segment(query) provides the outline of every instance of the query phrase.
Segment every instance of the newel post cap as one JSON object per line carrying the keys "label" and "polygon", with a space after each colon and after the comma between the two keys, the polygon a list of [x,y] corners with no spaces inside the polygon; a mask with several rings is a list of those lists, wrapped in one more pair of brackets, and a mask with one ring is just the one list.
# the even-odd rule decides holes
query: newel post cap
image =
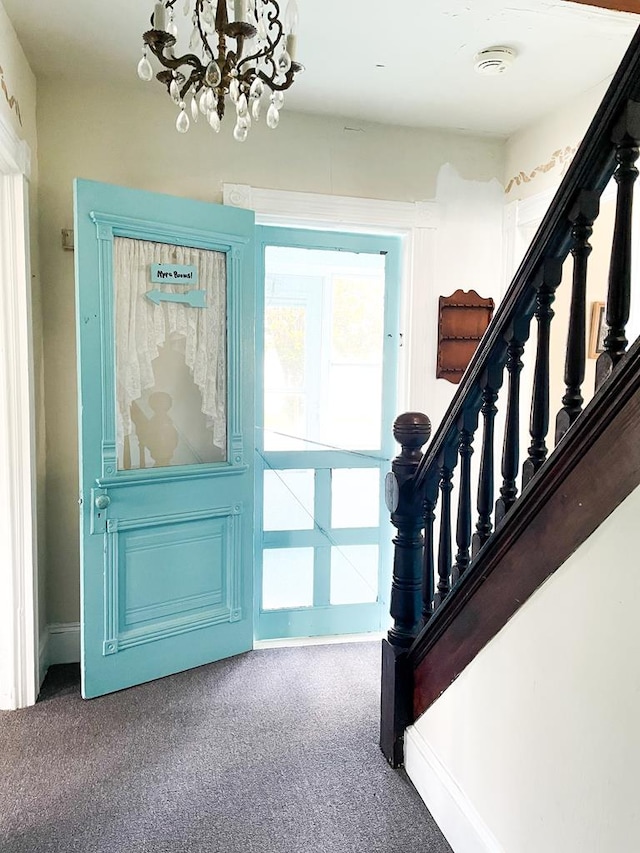
{"label": "newel post cap", "polygon": [[403,454],[411,456],[418,453],[420,449],[428,440],[431,434],[431,422],[427,415],[420,412],[408,412],[402,414],[396,418],[393,427],[393,434],[395,439],[402,446]]}

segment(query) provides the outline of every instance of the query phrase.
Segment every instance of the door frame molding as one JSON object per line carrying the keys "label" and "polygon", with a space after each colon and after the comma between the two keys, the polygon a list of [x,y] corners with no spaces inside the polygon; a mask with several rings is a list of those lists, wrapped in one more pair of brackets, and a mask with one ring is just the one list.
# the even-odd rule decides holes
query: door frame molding
{"label": "door frame molding", "polygon": [[223,201],[225,205],[254,210],[257,224],[313,228],[399,236],[403,238],[403,268],[401,286],[400,336],[411,344],[400,348],[398,371],[398,410],[429,405],[424,399],[424,375],[436,377],[436,348],[431,338],[424,334],[424,318],[430,315],[435,286],[436,234],[440,220],[439,205],[435,201],[408,202],[264,189],[241,184],[223,183]]}
{"label": "door frame molding", "polygon": [[10,125],[0,115],[0,460],[4,474],[0,479],[0,647],[0,708],[10,710],[34,704],[40,687],[38,625],[38,574],[36,536],[35,412],[32,343],[30,246],[29,231],[28,182],[31,170],[31,154],[28,144],[18,137]]}

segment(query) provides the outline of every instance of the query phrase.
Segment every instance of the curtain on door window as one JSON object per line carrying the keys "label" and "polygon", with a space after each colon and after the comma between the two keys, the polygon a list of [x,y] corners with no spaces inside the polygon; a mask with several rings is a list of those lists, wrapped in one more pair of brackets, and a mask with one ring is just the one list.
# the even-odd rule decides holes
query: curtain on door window
{"label": "curtain on door window", "polygon": [[[131,435],[134,430],[131,413],[132,404],[155,385],[153,362],[159,355],[161,348],[170,345],[180,348],[192,377],[202,396],[202,413],[206,416],[207,427],[212,430],[214,443],[220,448],[226,448],[226,258],[225,253],[117,237],[114,241],[114,277],[115,281],[117,377],[116,381],[118,446],[122,448],[125,437]],[[159,289],[164,293],[185,293],[185,287],[178,285],[155,285],[150,283],[150,264],[182,264],[195,266],[198,270],[199,283],[196,288],[206,291],[206,308],[196,308],[183,303],[162,301],[156,305],[146,295],[149,290]]]}

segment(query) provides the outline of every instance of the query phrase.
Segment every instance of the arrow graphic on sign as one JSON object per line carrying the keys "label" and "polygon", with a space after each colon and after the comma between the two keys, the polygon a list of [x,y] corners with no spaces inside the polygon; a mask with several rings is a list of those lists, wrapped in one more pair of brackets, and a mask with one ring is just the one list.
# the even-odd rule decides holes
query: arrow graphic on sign
{"label": "arrow graphic on sign", "polygon": [[146,293],[147,298],[158,306],[162,302],[170,302],[187,304],[195,308],[206,308],[206,291],[202,290],[193,290],[182,293],[176,293],[162,292],[158,290],[153,290]]}

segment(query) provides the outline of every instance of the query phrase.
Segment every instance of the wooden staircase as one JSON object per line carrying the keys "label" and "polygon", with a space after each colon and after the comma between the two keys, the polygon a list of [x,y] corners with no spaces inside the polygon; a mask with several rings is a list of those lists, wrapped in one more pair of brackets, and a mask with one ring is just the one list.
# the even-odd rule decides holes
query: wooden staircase
{"label": "wooden staircase", "polygon": [[[535,237],[460,384],[454,399],[423,456],[421,449],[431,434],[427,416],[411,412],[397,418],[393,433],[403,449],[388,474],[387,493],[392,523],[397,529],[391,603],[393,625],[383,646],[380,747],[393,767],[403,763],[403,732],[452,682],[530,596],[640,483],[640,340],[629,349],[626,334],[631,298],[632,202],[640,140],[640,29],[636,34]],[[585,408],[582,396],[586,357],[586,288],[591,232],[599,211],[600,198],[612,175],[617,183],[616,217],[612,244],[606,317],[609,330],[596,365],[596,394]],[[563,263],[572,254],[572,288],[564,374],[565,392],[555,420],[555,449],[548,450],[550,423],[550,335],[555,294],[561,283]],[[535,343],[535,366],[531,399],[521,399],[522,357],[531,334]],[[496,446],[496,411],[504,406],[505,420],[499,476]],[[520,451],[520,420],[528,416],[531,443],[523,460]],[[477,479],[471,465],[474,442],[480,447]]]}

